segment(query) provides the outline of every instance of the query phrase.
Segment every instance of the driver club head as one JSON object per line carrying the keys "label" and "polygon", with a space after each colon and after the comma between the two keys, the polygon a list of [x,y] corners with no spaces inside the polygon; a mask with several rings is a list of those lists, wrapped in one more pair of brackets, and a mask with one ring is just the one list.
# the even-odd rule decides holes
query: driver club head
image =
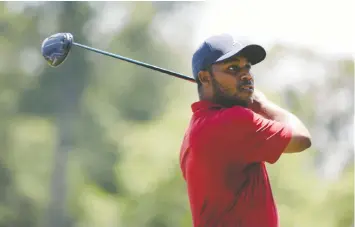
{"label": "driver club head", "polygon": [[73,41],[73,35],[69,33],[57,33],[47,38],[42,42],[41,51],[43,56],[50,66],[55,67],[59,66],[60,64],[64,62],[68,55],[70,51]]}

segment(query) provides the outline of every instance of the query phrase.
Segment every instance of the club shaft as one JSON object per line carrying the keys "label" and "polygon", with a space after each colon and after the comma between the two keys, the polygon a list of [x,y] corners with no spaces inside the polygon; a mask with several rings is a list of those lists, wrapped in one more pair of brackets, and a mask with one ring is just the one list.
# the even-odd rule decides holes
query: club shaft
{"label": "club shaft", "polygon": [[72,44],[79,47],[98,53],[108,56],[118,59],[128,62],[151,69],[176,77],[182,79],[192,82],[196,82],[193,78],[183,75],[179,73],[175,72],[165,69],[152,65],[142,62],[128,58],[115,54],[101,50],[94,48],[78,43],[73,42]]}

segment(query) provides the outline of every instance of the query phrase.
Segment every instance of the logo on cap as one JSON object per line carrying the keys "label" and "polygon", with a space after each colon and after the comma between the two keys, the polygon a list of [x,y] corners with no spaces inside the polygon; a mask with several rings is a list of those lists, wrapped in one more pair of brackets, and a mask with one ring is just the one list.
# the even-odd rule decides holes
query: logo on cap
{"label": "logo on cap", "polygon": [[240,46],[242,46],[242,44],[234,39],[233,44],[231,45],[235,46],[237,44]]}

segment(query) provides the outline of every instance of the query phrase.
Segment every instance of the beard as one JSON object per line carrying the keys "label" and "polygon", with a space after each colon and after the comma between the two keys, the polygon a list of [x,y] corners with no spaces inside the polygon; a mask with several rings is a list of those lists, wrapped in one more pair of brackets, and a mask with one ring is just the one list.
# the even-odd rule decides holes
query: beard
{"label": "beard", "polygon": [[226,95],[221,85],[216,81],[214,77],[212,77],[212,86],[214,91],[214,95],[213,100],[215,103],[219,104],[228,108],[235,106],[249,107],[248,106],[248,101],[243,100],[238,98],[238,97]]}

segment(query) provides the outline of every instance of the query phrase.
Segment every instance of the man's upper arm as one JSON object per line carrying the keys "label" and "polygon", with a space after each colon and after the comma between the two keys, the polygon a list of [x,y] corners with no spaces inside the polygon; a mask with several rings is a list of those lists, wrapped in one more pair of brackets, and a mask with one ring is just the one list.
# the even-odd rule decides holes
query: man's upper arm
{"label": "man's upper arm", "polygon": [[292,137],[292,133],[291,128],[279,122],[267,119],[258,114],[248,109],[240,107],[234,107],[225,111],[224,115],[229,123],[228,128],[230,133],[228,133],[229,140],[223,140],[228,141],[230,149],[228,150],[236,155],[239,160],[247,162],[260,162],[265,161],[269,163],[275,163],[284,151],[290,142]]}

